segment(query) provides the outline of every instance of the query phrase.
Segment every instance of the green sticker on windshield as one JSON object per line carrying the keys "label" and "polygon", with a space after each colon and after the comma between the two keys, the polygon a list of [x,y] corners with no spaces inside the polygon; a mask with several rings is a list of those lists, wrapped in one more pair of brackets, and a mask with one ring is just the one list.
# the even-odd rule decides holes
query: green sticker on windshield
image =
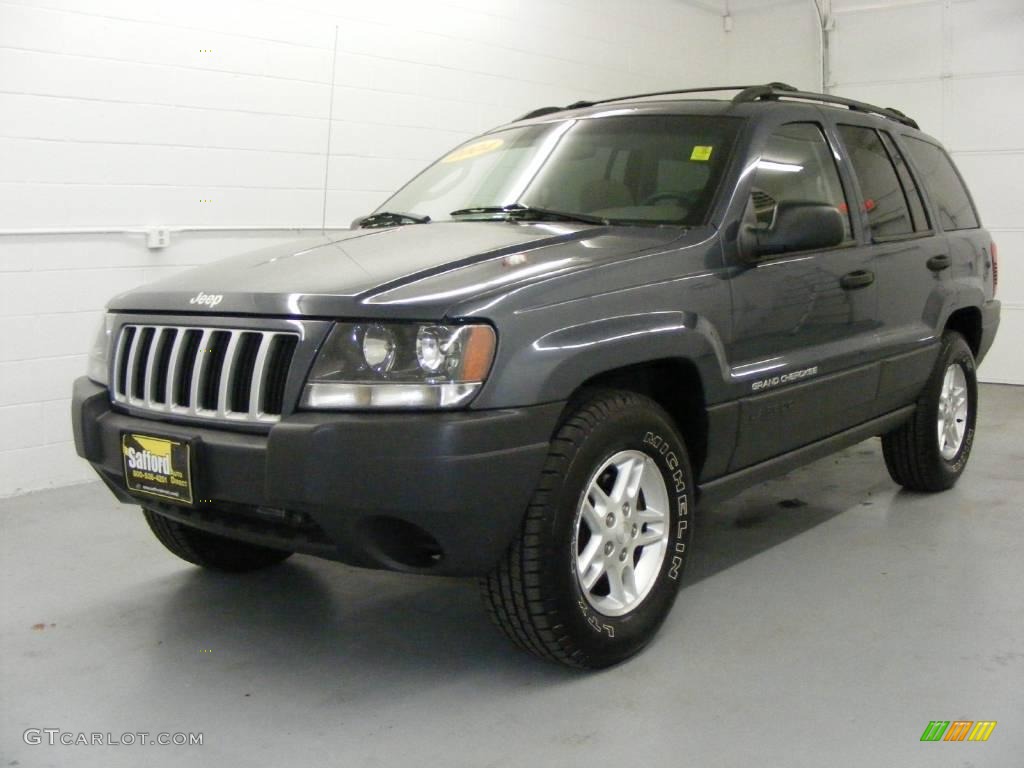
{"label": "green sticker on windshield", "polygon": [[712,146],[698,145],[693,148],[690,158],[691,161],[708,161],[712,154],[713,148]]}

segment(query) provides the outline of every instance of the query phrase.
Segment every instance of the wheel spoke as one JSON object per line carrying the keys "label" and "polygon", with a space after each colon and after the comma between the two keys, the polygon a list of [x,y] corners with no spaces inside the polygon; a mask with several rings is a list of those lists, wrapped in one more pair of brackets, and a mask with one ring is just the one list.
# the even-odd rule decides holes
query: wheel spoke
{"label": "wheel spoke", "polygon": [[601,557],[597,559],[588,571],[581,573],[580,578],[580,583],[584,590],[589,593],[594,587],[604,574],[606,570],[604,561]]}
{"label": "wheel spoke", "polygon": [[634,509],[641,489],[647,480],[652,462],[646,457],[642,460],[635,461],[630,471],[629,482],[627,488],[627,500],[631,502]]}
{"label": "wheel spoke", "polygon": [[601,488],[595,480],[591,485],[588,494],[588,498],[593,498],[595,506],[598,512],[602,514],[606,512],[611,500],[607,493]]}
{"label": "wheel spoke", "polygon": [[[591,502],[589,496],[583,500],[581,511],[581,516],[593,534],[599,534],[602,530],[604,522],[604,513],[596,508]],[[604,491],[601,491],[602,496]]]}
{"label": "wheel spoke", "polygon": [[642,462],[631,456],[616,465],[617,473],[611,492],[609,493],[609,497],[612,504],[617,506],[632,499],[629,488],[633,487],[637,464],[642,468]]}
{"label": "wheel spoke", "polygon": [[649,525],[646,531],[640,532],[635,542],[635,546],[645,546],[659,542],[664,536],[664,530],[657,530],[653,527]]}
{"label": "wheel spoke", "polygon": [[942,399],[948,401],[954,387],[954,381],[955,373],[953,367],[949,366],[945,372],[942,390]]}
{"label": "wheel spoke", "polygon": [[627,563],[623,568],[621,574],[621,579],[624,593],[626,597],[626,601],[631,602],[636,599],[638,592],[636,581],[636,575],[632,563]]}
{"label": "wheel spoke", "polygon": [[627,605],[630,600],[623,582],[623,573],[621,569],[615,567],[607,569],[607,573],[609,585],[609,597],[623,606]]}
{"label": "wheel spoke", "polygon": [[966,411],[968,399],[966,389],[960,387],[954,395],[954,400],[953,402],[954,410],[958,413],[962,410]]}
{"label": "wheel spoke", "polygon": [[578,571],[581,575],[587,573],[595,564],[595,560],[600,560],[600,553],[603,546],[602,539],[598,536],[592,536],[582,552],[578,555],[577,562]]}
{"label": "wheel spoke", "polygon": [[662,522],[665,518],[665,512],[654,507],[648,502],[644,509],[638,511],[636,520],[640,523]]}

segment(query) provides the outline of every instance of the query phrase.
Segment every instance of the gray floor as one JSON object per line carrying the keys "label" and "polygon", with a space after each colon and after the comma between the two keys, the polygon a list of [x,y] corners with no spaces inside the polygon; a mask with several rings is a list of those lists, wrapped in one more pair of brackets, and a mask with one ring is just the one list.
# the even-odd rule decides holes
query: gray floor
{"label": "gray floor", "polygon": [[[586,765],[811,767],[1024,766],[1024,439],[1024,388],[986,386],[972,466],[955,490],[932,497],[898,492],[883,468],[877,439],[748,492],[703,521],[687,582],[661,635],[643,655],[618,668],[590,676],[564,671],[515,651],[489,626],[470,583],[359,571],[301,556],[264,575],[231,578],[201,572],[167,556],[131,508],[118,506],[95,484],[0,501],[0,766],[324,765],[369,766],[581,766]],[[58,728],[68,733],[203,732],[203,746],[35,746],[21,740],[26,728]],[[934,719],[997,720],[988,743],[920,743],[926,724]]]}

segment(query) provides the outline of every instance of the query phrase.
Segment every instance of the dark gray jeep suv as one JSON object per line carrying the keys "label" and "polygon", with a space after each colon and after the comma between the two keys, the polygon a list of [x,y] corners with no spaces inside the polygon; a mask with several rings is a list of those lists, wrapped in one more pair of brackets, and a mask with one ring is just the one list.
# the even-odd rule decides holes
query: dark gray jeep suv
{"label": "dark gray jeep suv", "polygon": [[[235,257],[124,294],[111,301],[85,376],[74,384],[75,445],[120,501],[140,505],[154,534],[172,553],[201,566],[238,572],[266,567],[298,551],[369,568],[480,577],[485,602],[499,626],[525,650],[577,667],[602,667],[629,657],[649,641],[673,604],[690,545],[695,511],[755,483],[875,435],[882,437],[886,465],[895,482],[919,492],[950,488],[965,468],[974,438],[978,396],[975,372],[999,325],[996,250],[949,155],[900,111],[774,85],[680,91],[541,109],[454,149],[343,234]],[[732,99],[709,98],[707,92],[739,91]]]}

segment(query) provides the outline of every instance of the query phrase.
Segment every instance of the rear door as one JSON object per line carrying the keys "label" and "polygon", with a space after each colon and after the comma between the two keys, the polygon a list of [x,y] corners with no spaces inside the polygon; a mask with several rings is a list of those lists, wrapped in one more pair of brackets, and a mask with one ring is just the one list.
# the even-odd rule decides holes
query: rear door
{"label": "rear door", "polygon": [[[990,262],[991,237],[983,228],[967,187],[949,155],[942,147],[917,135],[901,134],[898,139],[916,173],[938,229],[942,234],[938,236],[951,259],[950,267],[942,272],[945,290],[956,290],[956,296],[952,302],[959,306],[975,306],[985,300],[988,284],[984,265]],[[936,325],[936,331],[942,330]]]}
{"label": "rear door", "polygon": [[876,120],[850,115],[837,123],[836,132],[854,175],[859,199],[858,213],[873,247],[871,264],[878,286],[878,333],[882,363],[880,367],[878,393],[875,403],[876,415],[888,412],[912,401],[918,394],[932,367],[935,353],[935,335],[948,285],[950,258],[947,242],[933,227],[916,179],[891,133]]}
{"label": "rear door", "polygon": [[725,347],[740,402],[739,436],[730,467],[732,471],[807,444],[869,419],[877,381],[876,294],[870,253],[861,240],[862,234],[851,225],[849,183],[836,161],[837,154],[820,120],[805,120],[770,127],[754,143],[748,164],[750,183],[742,227],[770,228],[779,202],[805,202],[831,205],[844,213],[847,234],[840,245],[828,249],[788,253],[739,268],[731,279],[734,325]]}

